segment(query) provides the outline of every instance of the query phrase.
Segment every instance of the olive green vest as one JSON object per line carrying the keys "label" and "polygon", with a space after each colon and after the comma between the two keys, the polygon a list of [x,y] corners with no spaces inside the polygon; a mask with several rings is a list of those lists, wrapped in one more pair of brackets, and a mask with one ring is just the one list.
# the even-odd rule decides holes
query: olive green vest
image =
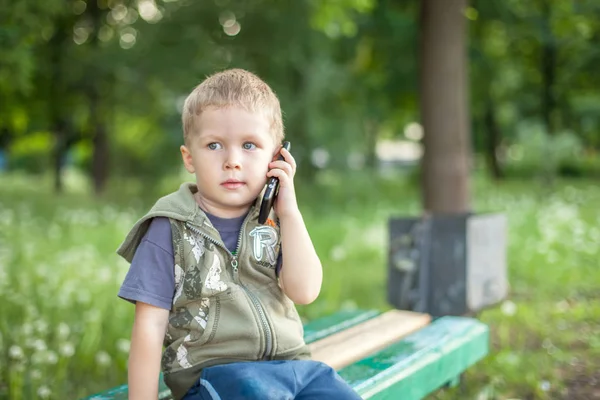
{"label": "olive green vest", "polygon": [[283,359],[307,359],[311,356],[303,339],[303,326],[293,303],[282,291],[275,272],[280,246],[279,228],[274,222],[274,213],[264,226],[258,223],[258,200],[251,208],[241,227],[236,254],[232,254],[224,245],[217,230],[213,227],[205,213],[199,208],[193,196],[197,189],[195,184],[184,183],[179,190],[158,200],[149,213],[136,223],[117,252],[130,262],[153,217],[168,217],[171,223],[174,257],[175,292],[164,342],[165,348],[162,359],[165,383],[169,386],[175,399],[180,399],[199,378],[202,368],[232,362]]}

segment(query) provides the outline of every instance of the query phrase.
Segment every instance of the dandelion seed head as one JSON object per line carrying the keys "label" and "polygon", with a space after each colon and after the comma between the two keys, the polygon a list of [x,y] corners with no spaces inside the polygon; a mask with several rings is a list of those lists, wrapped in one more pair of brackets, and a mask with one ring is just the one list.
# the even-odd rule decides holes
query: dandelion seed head
{"label": "dandelion seed head", "polygon": [[517,310],[517,308],[516,304],[509,300],[502,302],[502,304],[501,309],[502,313],[508,316],[512,316],[516,314]]}
{"label": "dandelion seed head", "polygon": [[51,350],[46,352],[45,361],[48,364],[53,365],[57,363],[58,362],[58,358],[57,354],[53,351],[52,352]]}
{"label": "dandelion seed head", "polygon": [[130,349],[130,341],[127,339],[119,339],[116,344],[117,348],[121,351],[125,353],[129,353]]}
{"label": "dandelion seed head", "polygon": [[21,329],[24,336],[31,336],[33,333],[33,328],[32,324],[28,323],[26,323],[22,325]]}
{"label": "dandelion seed head", "polygon": [[20,360],[24,358],[24,353],[21,347],[20,347],[16,345],[12,345],[9,350],[9,357],[15,360]]}
{"label": "dandelion seed head", "polygon": [[59,337],[59,338],[63,339],[69,336],[70,332],[70,328],[69,327],[66,323],[62,322],[58,324],[57,330],[57,334]]}
{"label": "dandelion seed head", "polygon": [[68,358],[74,355],[75,351],[74,345],[68,342],[64,342],[60,347],[59,351],[61,355]]}
{"label": "dandelion seed head", "polygon": [[49,398],[51,394],[51,391],[47,386],[43,385],[44,386],[40,386],[37,391],[38,396],[43,399]]}
{"label": "dandelion seed head", "polygon": [[37,332],[41,334],[46,334],[48,331],[48,324],[45,320],[41,319],[39,319],[34,322],[34,327]]}
{"label": "dandelion seed head", "polygon": [[40,352],[46,351],[47,350],[47,346],[45,342],[41,339],[36,339],[35,341],[34,339],[33,345],[32,347],[36,350]]}
{"label": "dandelion seed head", "polygon": [[96,354],[95,359],[97,363],[98,364],[102,366],[106,366],[110,364],[111,360],[111,358],[109,354],[104,351],[100,351]]}

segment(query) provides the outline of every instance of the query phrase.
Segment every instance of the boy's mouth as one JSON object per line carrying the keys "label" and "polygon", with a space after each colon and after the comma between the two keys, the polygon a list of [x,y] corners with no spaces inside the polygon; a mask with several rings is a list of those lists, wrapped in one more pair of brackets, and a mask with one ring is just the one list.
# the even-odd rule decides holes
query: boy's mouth
{"label": "boy's mouth", "polygon": [[233,190],[245,185],[245,183],[241,181],[234,179],[229,179],[221,183],[221,186],[225,187],[227,189]]}

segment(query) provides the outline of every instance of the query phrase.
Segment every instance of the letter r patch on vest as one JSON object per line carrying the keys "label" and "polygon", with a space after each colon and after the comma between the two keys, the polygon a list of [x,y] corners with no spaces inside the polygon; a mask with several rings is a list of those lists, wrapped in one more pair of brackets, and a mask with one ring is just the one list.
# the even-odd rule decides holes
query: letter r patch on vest
{"label": "letter r patch on vest", "polygon": [[278,237],[276,230],[269,226],[260,226],[253,229],[249,234],[251,236],[253,245],[252,246],[254,258],[258,261],[263,261],[272,265],[276,265],[277,257],[276,248]]}

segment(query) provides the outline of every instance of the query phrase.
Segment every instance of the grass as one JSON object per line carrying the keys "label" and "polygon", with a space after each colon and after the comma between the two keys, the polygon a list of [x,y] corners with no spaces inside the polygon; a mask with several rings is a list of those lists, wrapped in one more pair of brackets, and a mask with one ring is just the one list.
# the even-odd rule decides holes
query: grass
{"label": "grass", "polygon": [[[103,199],[96,199],[70,186],[67,194],[54,196],[46,179],[9,175],[0,177],[0,399],[75,399],[126,382],[126,360],[134,307],[115,296],[129,266],[113,253],[129,228],[150,204],[153,196],[136,196],[113,192]],[[509,222],[509,243],[508,256],[511,293],[508,300],[477,315],[491,327],[493,353],[465,375],[463,388],[437,391],[433,399],[564,399],[594,398],[600,367],[600,190],[590,182],[559,182],[551,189],[532,182],[510,182],[494,185],[478,178],[474,182],[475,210],[506,212]],[[405,177],[375,178],[365,175],[341,176],[328,172],[309,184],[297,184],[301,208],[325,269],[325,284],[317,302],[298,308],[303,318],[310,319],[344,308],[387,308],[386,293],[387,222],[390,216],[419,215],[419,194]]]}

